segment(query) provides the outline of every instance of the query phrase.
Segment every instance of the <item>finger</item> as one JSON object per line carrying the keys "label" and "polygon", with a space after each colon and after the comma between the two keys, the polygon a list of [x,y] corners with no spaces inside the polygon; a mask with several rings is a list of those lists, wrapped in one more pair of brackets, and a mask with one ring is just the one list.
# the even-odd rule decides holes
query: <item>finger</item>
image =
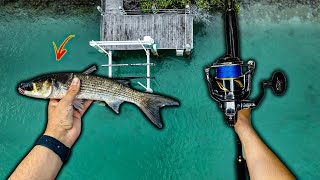
{"label": "finger", "polygon": [[63,98],[61,100],[59,104],[60,104],[65,107],[70,106],[71,106],[72,103],[78,93],[80,89],[80,82],[79,78],[75,78],[73,79],[68,91],[67,92],[66,96]]}
{"label": "finger", "polygon": [[81,116],[85,113],[92,103],[94,101],[90,100],[87,100],[83,105],[83,107],[80,112]]}
{"label": "finger", "polygon": [[239,111],[238,114],[238,120],[241,121],[246,121],[250,122],[251,120],[251,109],[243,109]]}
{"label": "finger", "polygon": [[59,100],[57,99],[50,99],[48,106],[48,109],[49,113],[54,110],[57,106],[59,102]]}
{"label": "finger", "polygon": [[238,112],[243,115],[248,117],[249,115],[250,117],[251,109],[243,109]]}
{"label": "finger", "polygon": [[81,113],[80,111],[76,110],[75,112],[74,110],[73,117],[77,119],[81,119],[82,114]]}
{"label": "finger", "polygon": [[58,105],[59,101],[58,99],[50,99],[49,103],[49,107],[56,107]]}
{"label": "finger", "polygon": [[81,118],[78,118],[74,116],[73,127],[74,128],[78,131],[81,130],[81,126],[82,122]]}

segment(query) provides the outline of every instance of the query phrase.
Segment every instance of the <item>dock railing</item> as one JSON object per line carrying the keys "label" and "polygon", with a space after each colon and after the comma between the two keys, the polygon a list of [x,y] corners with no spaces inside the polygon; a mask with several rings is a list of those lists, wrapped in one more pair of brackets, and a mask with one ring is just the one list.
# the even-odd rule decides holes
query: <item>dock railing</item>
{"label": "dock railing", "polygon": [[119,14],[119,13],[123,15],[134,15],[151,14],[190,14],[190,9],[187,5],[185,9],[149,9],[131,10],[125,10],[124,8],[120,6],[119,8],[113,8],[107,9],[103,12],[101,12],[102,9],[99,10],[101,14],[101,15],[114,14]]}

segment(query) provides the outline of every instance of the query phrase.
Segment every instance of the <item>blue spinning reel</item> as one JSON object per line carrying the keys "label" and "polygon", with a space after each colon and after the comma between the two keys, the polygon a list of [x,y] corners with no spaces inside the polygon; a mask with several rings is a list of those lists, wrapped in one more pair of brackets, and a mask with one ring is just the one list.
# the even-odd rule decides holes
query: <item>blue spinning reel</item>
{"label": "blue spinning reel", "polygon": [[253,100],[247,100],[251,90],[251,82],[255,68],[255,62],[251,60],[245,63],[239,59],[239,48],[238,31],[236,13],[234,9],[234,2],[231,0],[226,0],[225,24],[226,44],[227,53],[224,57],[220,58],[214,63],[212,65],[205,68],[206,79],[210,94],[213,99],[219,103],[219,107],[223,112],[225,116],[225,120],[228,125],[233,126],[237,121],[237,112],[242,109],[257,107],[263,98],[265,90],[265,88],[270,87],[276,95],[282,95],[286,89],[286,76],[281,72],[275,72],[270,80],[261,82],[261,92],[257,99]]}

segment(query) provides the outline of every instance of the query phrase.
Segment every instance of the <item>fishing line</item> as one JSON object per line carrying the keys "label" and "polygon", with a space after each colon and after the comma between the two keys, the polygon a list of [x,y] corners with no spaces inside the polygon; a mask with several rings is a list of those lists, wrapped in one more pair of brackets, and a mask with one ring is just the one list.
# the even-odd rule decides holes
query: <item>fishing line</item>
{"label": "fishing line", "polygon": [[239,65],[232,65],[230,66],[223,66],[217,67],[216,72],[216,77],[219,78],[234,78],[238,77],[242,75],[241,66]]}

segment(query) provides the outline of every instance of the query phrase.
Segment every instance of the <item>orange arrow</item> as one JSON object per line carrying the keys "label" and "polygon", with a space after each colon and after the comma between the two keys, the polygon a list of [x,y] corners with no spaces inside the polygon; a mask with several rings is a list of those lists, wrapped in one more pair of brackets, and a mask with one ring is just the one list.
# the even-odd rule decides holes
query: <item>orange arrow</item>
{"label": "orange arrow", "polygon": [[67,50],[65,49],[64,48],[64,47],[69,40],[74,37],[76,36],[74,35],[69,35],[63,42],[59,48],[58,50],[57,47],[55,43],[56,42],[52,42],[54,47],[54,50],[56,55],[56,59],[57,61],[61,60],[62,57],[66,54]]}

